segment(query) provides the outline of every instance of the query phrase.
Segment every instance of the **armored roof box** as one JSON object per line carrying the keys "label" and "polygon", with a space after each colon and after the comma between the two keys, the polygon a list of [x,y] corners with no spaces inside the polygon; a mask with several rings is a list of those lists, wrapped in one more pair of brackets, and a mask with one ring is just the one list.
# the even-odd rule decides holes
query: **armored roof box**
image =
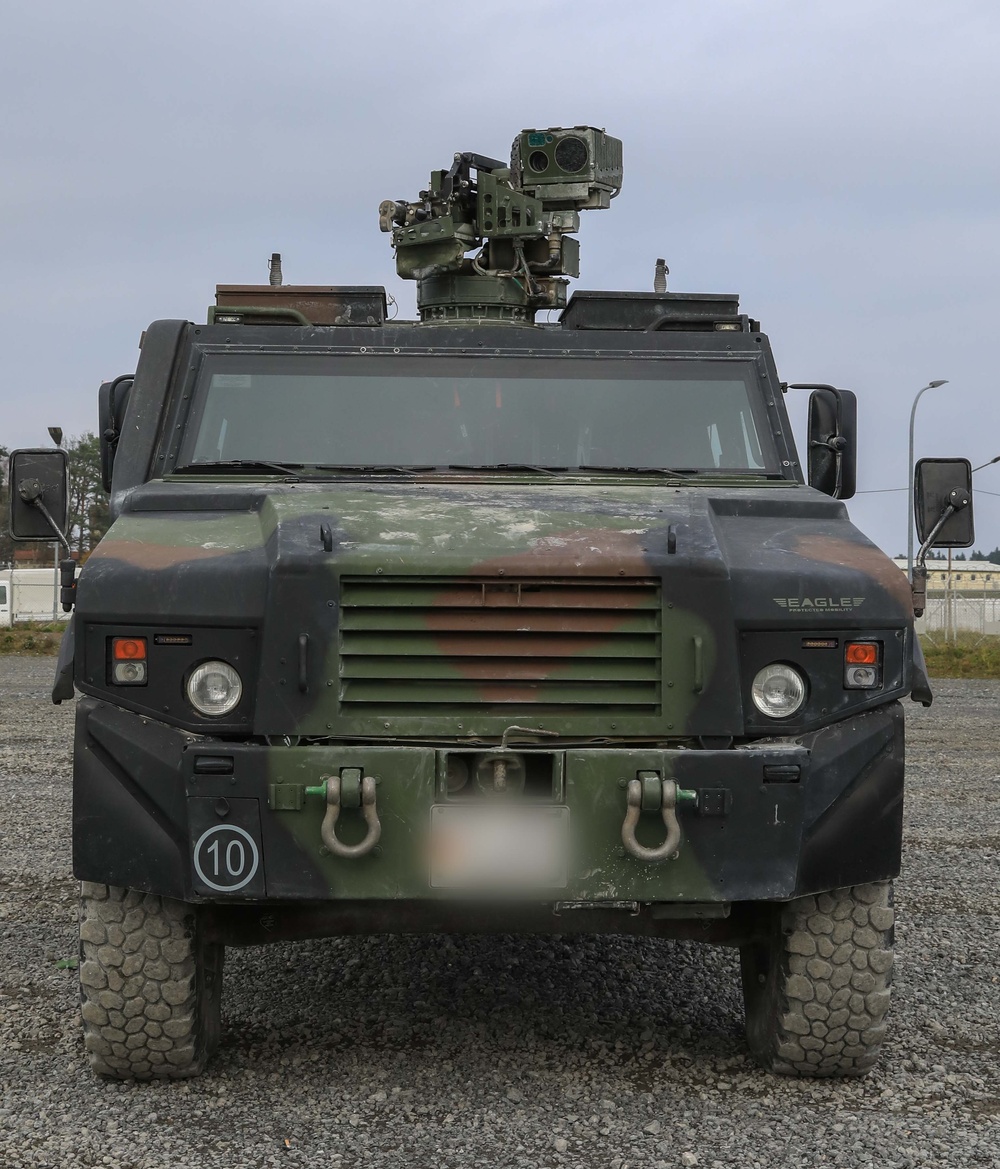
{"label": "armored roof box", "polygon": [[208,322],[235,324],[287,324],[348,326],[383,325],[386,318],[386,293],[382,286],[374,286],[217,285],[215,306],[209,309]]}
{"label": "armored roof box", "polygon": [[751,327],[746,316],[739,314],[739,298],[737,294],[702,294],[575,291],[559,320],[564,328],[651,331],[663,330],[708,331],[719,329],[744,331]]}

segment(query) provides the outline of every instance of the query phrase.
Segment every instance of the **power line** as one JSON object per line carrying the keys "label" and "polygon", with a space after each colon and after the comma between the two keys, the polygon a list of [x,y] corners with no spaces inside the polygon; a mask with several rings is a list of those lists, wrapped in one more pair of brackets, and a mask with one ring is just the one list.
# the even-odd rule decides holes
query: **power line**
{"label": "power line", "polygon": [[[910,488],[895,488],[893,489],[874,489],[860,490],[855,492],[856,495],[865,494],[905,492]],[[976,487],[973,489],[975,494],[995,496],[1000,498],[1000,493],[990,491]]]}
{"label": "power line", "polygon": [[[895,493],[909,491],[909,487],[901,488],[869,489],[855,491],[856,495],[864,494]],[[1000,463],[1000,454],[992,459],[981,465],[972,469],[973,473],[993,464]],[[982,494],[997,496],[999,493],[987,491],[976,488],[975,490]],[[934,386],[945,383],[933,383]]]}

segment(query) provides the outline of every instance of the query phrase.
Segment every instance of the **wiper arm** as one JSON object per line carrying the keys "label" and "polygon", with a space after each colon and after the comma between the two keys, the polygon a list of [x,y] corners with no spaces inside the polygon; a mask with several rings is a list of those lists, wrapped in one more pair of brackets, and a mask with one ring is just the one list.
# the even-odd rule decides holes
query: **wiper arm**
{"label": "wiper arm", "polygon": [[219,470],[270,470],[290,478],[300,479],[312,471],[343,472],[387,473],[413,475],[421,471],[431,471],[435,469],[434,465],[418,466],[402,466],[374,464],[324,464],[302,463],[281,463],[265,460],[221,460],[217,461],[201,461],[174,468],[174,472],[192,472]]}
{"label": "wiper arm", "polygon": [[552,476],[560,471],[566,471],[566,467],[551,467],[522,463],[499,463],[497,464],[482,464],[478,465],[470,464],[447,464],[447,470],[493,472],[524,471]]}
{"label": "wiper arm", "polygon": [[373,473],[392,473],[412,475],[422,471],[431,471],[436,468],[432,465],[399,465],[365,464],[314,464],[316,470]]}
{"label": "wiper arm", "polygon": [[267,470],[282,474],[288,478],[301,478],[295,472],[302,469],[305,464],[297,463],[280,463],[263,460],[223,460],[196,462],[173,468],[174,473],[197,473],[202,471],[225,470]]}
{"label": "wiper arm", "polygon": [[640,474],[659,475],[676,478],[686,478],[695,476],[700,473],[698,469],[690,468],[681,470],[659,467],[626,466],[586,465],[580,465],[576,470],[591,472]]}

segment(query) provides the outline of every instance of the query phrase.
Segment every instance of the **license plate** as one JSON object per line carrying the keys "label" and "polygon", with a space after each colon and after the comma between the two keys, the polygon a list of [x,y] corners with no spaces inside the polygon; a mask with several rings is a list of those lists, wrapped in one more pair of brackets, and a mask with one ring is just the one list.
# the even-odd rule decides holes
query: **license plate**
{"label": "license plate", "polygon": [[432,888],[502,891],[563,888],[567,882],[567,857],[569,841],[569,809],[565,807],[491,804],[477,806],[439,805],[431,807],[431,849],[430,882]]}

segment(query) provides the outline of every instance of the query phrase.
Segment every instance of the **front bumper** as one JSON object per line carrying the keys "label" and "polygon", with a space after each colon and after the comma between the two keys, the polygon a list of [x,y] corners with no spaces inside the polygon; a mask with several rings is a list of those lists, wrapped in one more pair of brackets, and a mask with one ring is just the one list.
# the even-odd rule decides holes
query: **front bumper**
{"label": "front bumper", "polygon": [[[83,698],[78,705],[74,775],[73,852],[77,878],[225,905],[299,902],[384,905],[372,918],[383,923],[391,904],[454,905],[461,897],[430,885],[424,830],[441,795],[439,752],[433,747],[377,745],[271,747],[198,738],[96,699]],[[564,886],[535,897],[534,902],[629,906],[674,905],[712,916],[732,903],[785,900],[805,893],[893,877],[899,871],[903,788],[903,713],[895,702],[808,734],[724,750],[662,750],[597,747],[548,752],[557,758],[560,779],[551,802],[568,807],[573,851]],[[651,770],[699,793],[699,804],[679,810],[683,838],[676,858],[652,865],[627,855],[620,839],[628,779]],[[351,766],[379,777],[377,802],[383,830],[377,850],[354,860],[330,855],[319,837],[324,802],[304,789]],[[652,846],[664,835],[660,816],[646,814],[640,819],[639,840]],[[345,838],[365,827],[346,812],[342,828]]]}

